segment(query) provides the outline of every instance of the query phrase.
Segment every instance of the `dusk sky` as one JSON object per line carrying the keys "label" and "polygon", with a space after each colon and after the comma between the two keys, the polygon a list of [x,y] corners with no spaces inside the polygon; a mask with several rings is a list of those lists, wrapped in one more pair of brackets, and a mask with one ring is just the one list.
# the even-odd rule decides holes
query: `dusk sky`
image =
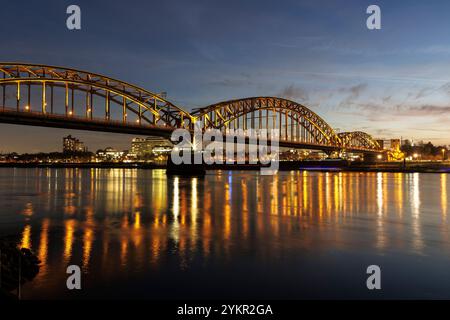
{"label": "dusk sky", "polygon": [[[399,138],[429,141],[439,144],[450,144],[450,18],[450,1],[404,1],[326,0],[304,1],[300,0],[266,1],[233,0],[221,1],[60,1],[17,1],[3,0],[1,6],[2,16],[0,32],[1,43],[0,61],[37,63],[70,67],[98,73],[139,85],[153,92],[167,92],[167,99],[177,105],[188,110],[224,100],[254,96],[277,96],[294,100],[308,106],[339,131],[365,131],[377,138]],[[60,150],[62,137],[70,133],[85,141],[90,150],[111,146],[128,150],[132,136],[0,124],[0,152],[30,152]],[[71,4],[80,5],[82,14],[82,31],[71,31],[66,28],[66,7]],[[381,6],[382,30],[368,30],[366,26],[366,9],[371,3]]]}

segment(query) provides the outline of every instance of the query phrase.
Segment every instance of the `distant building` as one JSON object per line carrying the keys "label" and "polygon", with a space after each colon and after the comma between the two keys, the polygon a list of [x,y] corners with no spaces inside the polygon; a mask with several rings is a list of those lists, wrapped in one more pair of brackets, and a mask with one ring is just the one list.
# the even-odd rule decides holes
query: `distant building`
{"label": "distant building", "polygon": [[413,142],[411,140],[407,139],[406,139],[402,141],[402,146],[413,146]]}
{"label": "distant building", "polygon": [[401,139],[391,139],[390,142],[390,148],[393,150],[400,150],[401,144]]}
{"label": "distant building", "polygon": [[384,140],[376,140],[379,145],[381,149],[384,149]]}
{"label": "distant building", "polygon": [[135,155],[138,158],[142,158],[148,156],[152,156],[171,152],[173,145],[169,140],[163,138],[157,137],[148,137],[146,138],[133,138],[131,146],[131,154]]}
{"label": "distant building", "polygon": [[70,135],[68,136],[63,138],[63,151],[64,153],[73,152],[86,152],[87,150],[83,142],[82,142],[78,139]]}
{"label": "distant building", "polygon": [[387,150],[394,150],[400,149],[401,145],[401,139],[378,139],[380,140],[376,140],[382,149]]}
{"label": "distant building", "polygon": [[111,147],[107,147],[106,149],[102,150],[98,150],[96,154],[96,158],[98,162],[109,161],[107,162],[114,161],[121,161],[124,159],[125,153],[124,151],[119,151]]}

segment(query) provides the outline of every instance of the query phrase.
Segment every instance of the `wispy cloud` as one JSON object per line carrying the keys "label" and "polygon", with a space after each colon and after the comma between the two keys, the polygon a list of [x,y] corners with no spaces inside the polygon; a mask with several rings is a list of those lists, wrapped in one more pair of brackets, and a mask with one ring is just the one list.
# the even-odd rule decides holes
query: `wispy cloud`
{"label": "wispy cloud", "polygon": [[339,107],[347,107],[350,105],[354,104],[356,100],[360,97],[361,93],[365,91],[367,88],[367,83],[361,83],[356,85],[339,89],[339,92],[344,94],[347,95],[345,99],[340,102]]}
{"label": "wispy cloud", "polygon": [[297,100],[301,102],[306,102],[309,100],[309,96],[307,91],[304,88],[296,86],[292,84],[283,88],[277,95],[280,97],[289,99],[293,100]]}

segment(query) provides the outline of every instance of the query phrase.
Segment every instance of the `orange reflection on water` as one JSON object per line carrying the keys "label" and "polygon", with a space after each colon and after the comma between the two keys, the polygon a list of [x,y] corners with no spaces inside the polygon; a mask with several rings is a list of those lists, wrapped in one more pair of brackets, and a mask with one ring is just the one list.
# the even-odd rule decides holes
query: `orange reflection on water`
{"label": "orange reflection on water", "polygon": [[180,200],[179,183],[179,179],[180,178],[176,177],[173,180],[172,190],[173,190],[172,206],[173,222],[171,226],[172,228],[171,236],[173,237],[176,242],[178,241],[179,231],[179,226],[180,204]]}
{"label": "orange reflection on water", "polygon": [[386,245],[386,241],[384,223],[384,200],[386,195],[384,186],[386,183],[384,180],[384,176],[382,172],[378,172],[376,178],[377,184],[376,188],[377,192],[376,191],[377,197],[377,219],[376,221],[377,225],[376,242],[376,246],[379,250],[383,250]]}
{"label": "orange reflection on water", "polygon": [[441,183],[441,188],[440,192],[441,196],[441,207],[443,219],[446,220],[447,212],[448,201],[449,201],[447,194],[447,175],[448,174],[444,173],[440,175]]}
{"label": "orange reflection on water", "polygon": [[197,221],[199,212],[198,209],[198,178],[192,178],[191,183],[191,205],[190,212],[191,216],[190,220],[191,222],[190,228],[191,232],[190,232],[192,240],[193,245],[197,237]]}
{"label": "orange reflection on water", "polygon": [[74,237],[75,227],[77,222],[73,219],[67,219],[64,224],[65,228],[64,245],[64,254],[63,252],[64,261],[67,262],[69,261],[72,255],[73,244],[74,242]]}
{"label": "orange reflection on water", "polygon": [[[54,212],[72,213],[64,216],[50,215],[42,219],[40,227],[33,224],[34,236],[28,220],[19,239],[22,247],[39,244],[37,255],[43,263],[42,274],[50,273],[46,267],[52,260],[64,263],[80,261],[84,271],[90,272],[100,264],[105,272],[112,275],[115,269],[133,268],[143,270],[163,265],[170,258],[177,257],[180,268],[189,268],[193,260],[214,259],[219,256],[231,257],[236,249],[251,249],[263,257],[274,250],[290,245],[292,250],[302,247],[320,250],[327,246],[339,249],[348,246],[367,246],[379,253],[396,246],[415,252],[422,252],[425,244],[423,221],[425,217],[421,209],[433,199],[434,204],[445,223],[448,210],[448,182],[446,173],[438,176],[438,180],[433,180],[433,190],[422,191],[428,187],[420,174],[384,173],[318,172],[295,171],[281,172],[276,176],[263,176],[253,172],[232,172],[198,178],[168,177],[160,172],[115,170],[91,170],[84,174],[80,171],[67,171],[63,178],[68,180],[49,179],[41,190],[59,190],[57,184],[63,185],[58,197],[48,202]],[[33,220],[43,212],[38,210],[39,203],[26,200],[17,212],[23,214],[29,209]],[[63,227],[62,235],[50,236],[50,226],[54,229]],[[447,228],[442,228],[442,239],[448,237]],[[76,181],[89,178],[89,184]],[[53,251],[55,256],[64,259],[51,259]],[[316,240],[323,236],[327,240]]]}
{"label": "orange reflection on water", "polygon": [[249,228],[249,220],[248,216],[249,212],[248,203],[249,199],[248,198],[248,189],[246,180],[242,180],[241,182],[242,196],[242,229],[243,237],[247,239]]}
{"label": "orange reflection on water", "polygon": [[[212,207],[212,202],[211,198],[213,198],[208,194],[203,194],[204,209],[203,216],[203,225],[201,239],[203,239],[203,249],[205,257],[209,256],[210,252],[211,242],[210,240],[212,232],[212,217],[211,219],[212,211],[211,213]],[[207,180],[206,182],[205,180],[205,188],[207,188],[208,184]]]}
{"label": "orange reflection on water", "polygon": [[140,212],[136,212],[135,214],[134,229],[139,230],[141,227],[141,214]]}
{"label": "orange reflection on water", "polygon": [[40,236],[39,243],[39,248],[37,254],[38,260],[39,258],[40,264],[39,272],[36,280],[39,282],[47,276],[49,269],[48,261],[49,249],[49,238],[50,222],[50,218],[44,218],[42,221]]}
{"label": "orange reflection on water", "polygon": [[153,208],[153,213],[158,214],[164,213],[163,212],[166,207],[168,199],[167,198],[167,184],[165,172],[162,170],[152,170],[152,180],[154,181],[152,185],[151,193]]}
{"label": "orange reflection on water", "polygon": [[403,189],[404,183],[403,174],[401,173],[395,173],[394,177],[395,177],[394,181],[395,185],[394,191],[395,197],[395,204],[397,211],[401,217],[402,214],[403,216],[403,201],[404,203],[403,194]]}
{"label": "orange reflection on water", "polygon": [[225,192],[224,213],[224,238],[225,240],[229,239],[230,234],[231,230],[231,208],[232,192],[231,185],[228,180],[225,185]]}
{"label": "orange reflection on water", "polygon": [[420,253],[422,252],[423,246],[422,232],[421,228],[420,215],[421,204],[420,197],[420,177],[419,173],[410,174],[410,184],[411,182],[410,191],[410,202],[412,213],[412,227],[414,235],[413,240],[413,245],[415,250]]}
{"label": "orange reflection on water", "polygon": [[46,266],[46,263],[48,255],[48,236],[50,224],[50,220],[49,218],[45,218],[42,222],[40,238],[39,244],[38,259],[42,262],[44,267]]}
{"label": "orange reflection on water", "polygon": [[86,221],[84,226],[83,243],[83,256],[82,260],[83,272],[87,272],[89,265],[91,254],[92,249],[92,245],[94,241],[94,231],[95,225],[93,208],[89,206],[86,210]]}
{"label": "orange reflection on water", "polygon": [[30,225],[26,225],[22,233],[22,235],[20,247],[22,248],[26,248],[31,249],[31,227]]}

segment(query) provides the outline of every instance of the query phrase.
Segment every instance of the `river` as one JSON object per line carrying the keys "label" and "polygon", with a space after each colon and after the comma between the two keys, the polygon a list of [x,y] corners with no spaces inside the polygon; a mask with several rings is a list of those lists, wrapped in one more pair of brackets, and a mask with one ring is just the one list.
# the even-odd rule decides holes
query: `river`
{"label": "river", "polygon": [[[151,299],[232,298],[238,299],[383,298],[450,298],[450,248],[449,207],[450,179],[447,174],[328,172],[291,171],[263,177],[258,171],[209,171],[204,178],[167,177],[164,170],[122,169],[104,169],[0,168],[0,236],[16,235],[19,246],[30,248],[42,262],[38,276],[22,287],[22,299],[87,299],[96,298]],[[66,286],[66,267],[74,263],[82,269],[82,289],[69,291]],[[368,265],[378,265],[381,269],[381,290],[368,290],[366,285]]]}

